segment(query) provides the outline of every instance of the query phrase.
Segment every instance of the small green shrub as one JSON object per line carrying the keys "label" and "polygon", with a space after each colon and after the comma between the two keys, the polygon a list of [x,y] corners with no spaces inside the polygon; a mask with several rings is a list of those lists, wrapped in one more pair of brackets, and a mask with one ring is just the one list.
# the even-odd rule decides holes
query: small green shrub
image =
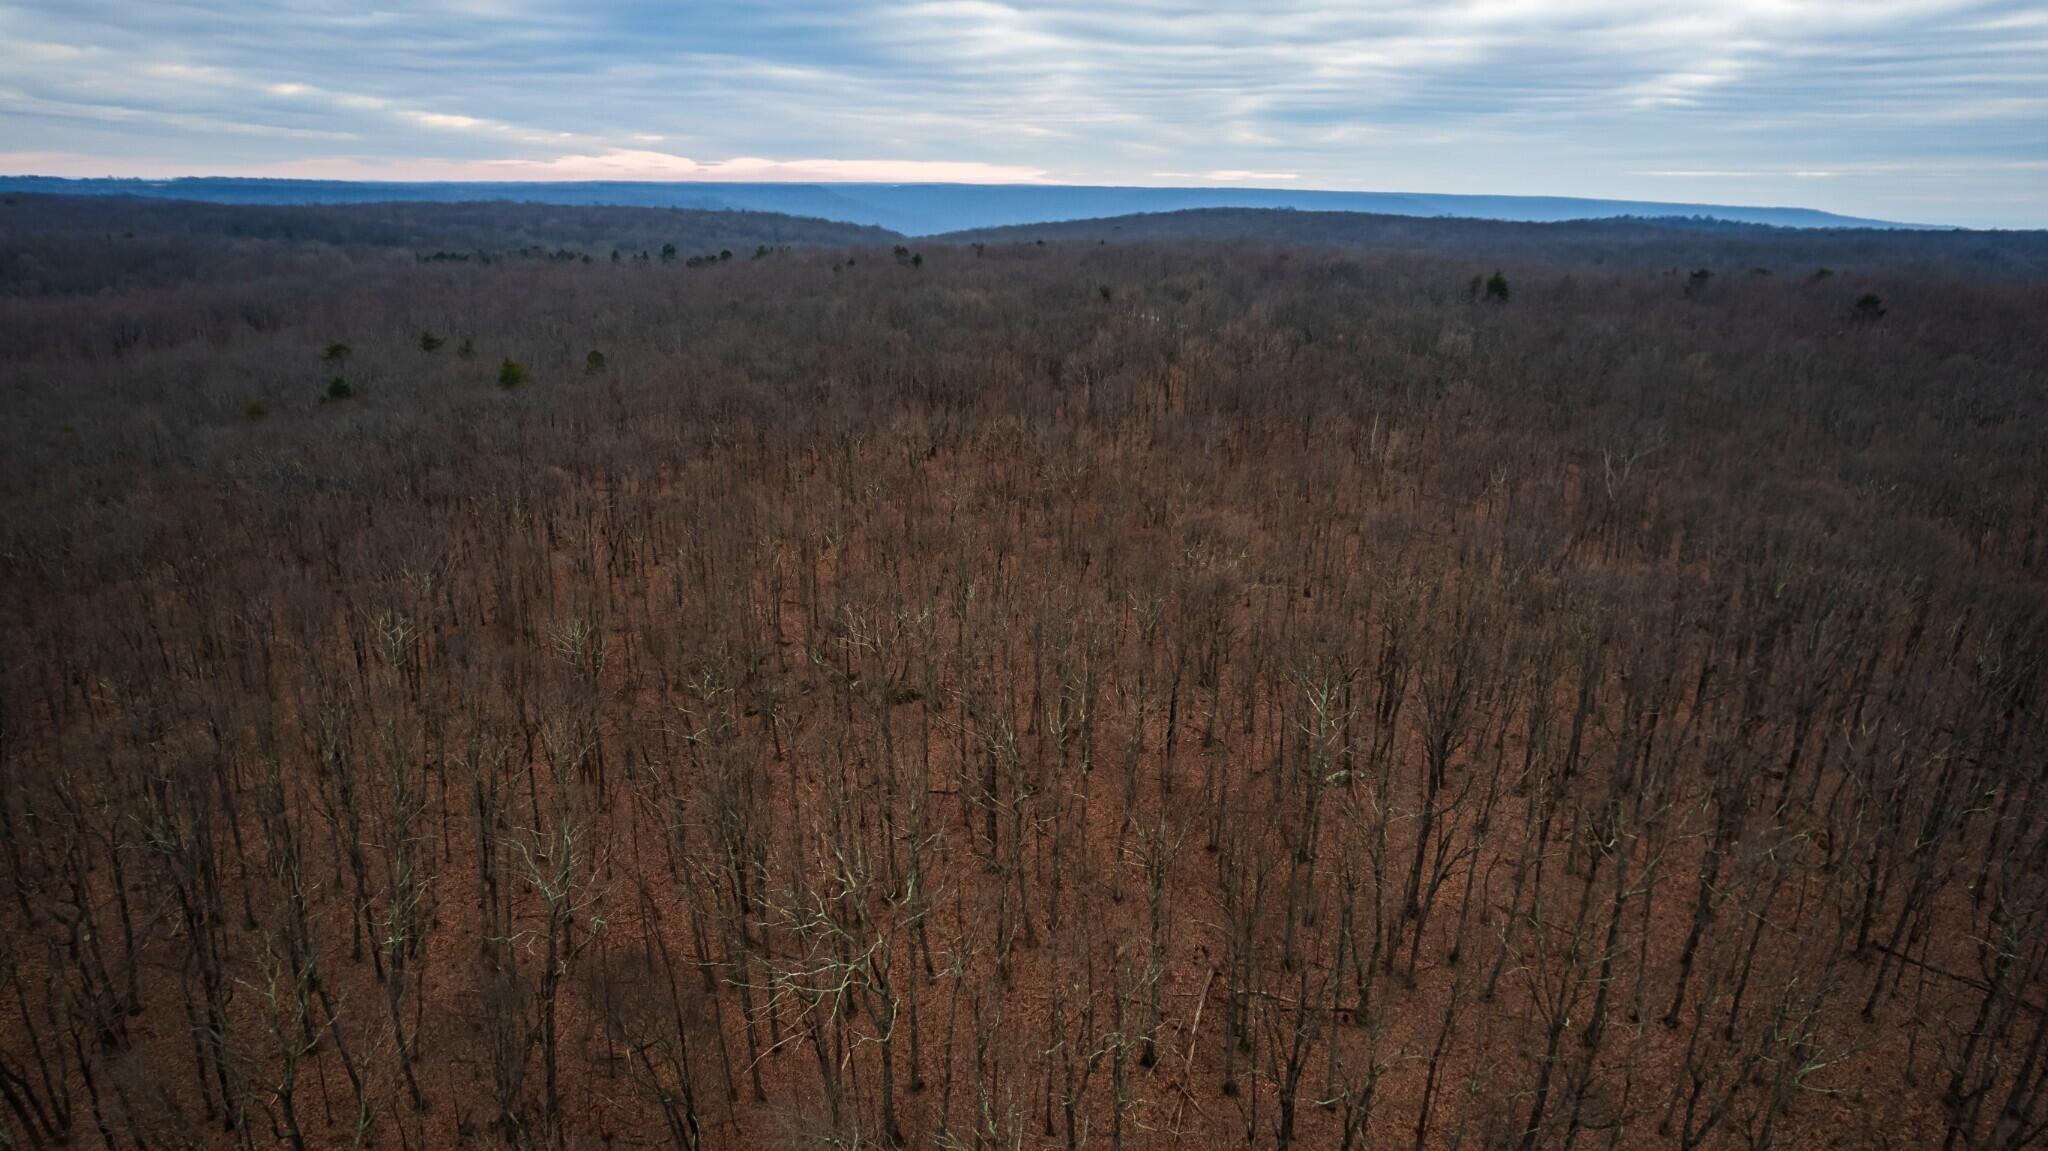
{"label": "small green shrub", "polygon": [[591,350],[586,357],[585,364],[586,374],[596,374],[603,371],[606,366],[606,357],[601,351]]}
{"label": "small green shrub", "polygon": [[244,418],[253,422],[266,418],[269,414],[269,409],[267,403],[259,398],[248,400],[244,407]]}
{"label": "small green shrub", "polygon": [[497,382],[501,388],[512,389],[524,385],[530,378],[527,369],[516,361],[506,357],[501,363],[497,376]]}
{"label": "small green shrub", "polygon": [[422,331],[419,341],[419,346],[422,351],[430,354],[435,352],[442,347],[445,341],[429,331]]}
{"label": "small green shrub", "polygon": [[326,389],[326,395],[328,399],[337,401],[351,398],[354,394],[351,386],[342,376],[337,376],[331,379]]}
{"label": "small green shrub", "polygon": [[1510,287],[1507,279],[1501,271],[1497,269],[1487,280],[1485,284],[1485,296],[1488,300],[1498,302],[1507,302],[1510,297]]}

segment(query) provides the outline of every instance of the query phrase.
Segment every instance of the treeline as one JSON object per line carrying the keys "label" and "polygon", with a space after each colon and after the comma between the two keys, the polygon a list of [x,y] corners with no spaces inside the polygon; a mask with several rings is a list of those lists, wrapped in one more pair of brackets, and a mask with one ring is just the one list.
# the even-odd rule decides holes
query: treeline
{"label": "treeline", "polygon": [[0,1129],[13,1146],[665,1146],[1765,1148],[1807,1145],[2037,1148],[2048,1131],[2048,631],[2041,281],[1634,273],[1580,262],[1088,243],[786,253],[665,276],[599,262],[323,265],[261,285],[223,282],[0,302],[8,409],[0,486]]}
{"label": "treeline", "polygon": [[1116,242],[1219,242],[1361,249],[1384,253],[1559,265],[1584,264],[1624,271],[1668,271],[1683,275],[1702,267],[1725,274],[1805,276],[1843,271],[1950,279],[2036,280],[2048,275],[2048,232],[1987,232],[1958,229],[1876,228],[1783,228],[1691,217],[1594,219],[1547,223],[1290,210],[1204,209],[955,232],[939,238],[954,243]]}
{"label": "treeline", "polygon": [[518,259],[635,257],[668,249],[685,252],[752,251],[759,247],[880,245],[899,238],[885,229],[768,213],[498,202],[254,206],[118,197],[57,196],[20,193],[0,197],[0,294],[82,293],[129,286],[155,288],[325,267],[384,259]]}

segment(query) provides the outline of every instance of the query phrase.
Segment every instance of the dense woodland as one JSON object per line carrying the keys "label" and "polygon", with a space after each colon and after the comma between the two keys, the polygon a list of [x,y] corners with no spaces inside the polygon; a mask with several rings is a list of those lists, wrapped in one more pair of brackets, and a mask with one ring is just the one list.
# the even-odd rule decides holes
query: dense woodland
{"label": "dense woodland", "polygon": [[[2048,1146],[2048,322],[2039,237],[1826,235],[1639,224],[1530,229],[1429,222],[1385,250],[1176,240],[838,244],[780,248],[750,219],[694,218],[688,238],[545,208],[496,245],[421,207],[398,242],[236,244],[240,218],[312,237],[367,209],[181,211],[22,201],[4,208],[0,262],[94,235],[89,276],[9,274],[0,339],[0,1147],[1015,1148],[2015,1148]],[[664,242],[733,259],[608,259]],[[566,245],[592,260],[502,255]]]}
{"label": "dense woodland", "polygon": [[1626,218],[1538,223],[1317,211],[1207,209],[964,231],[945,237],[952,242],[1006,243],[1047,241],[1133,242],[1231,242],[1359,249],[1434,257],[1454,253],[1476,260],[1510,258],[1555,266],[1590,265],[1618,270],[1687,274],[1697,269],[1740,274],[1805,274],[1846,269],[1947,279],[2040,279],[2048,276],[2048,231],[1990,233],[1952,229],[1786,228],[1728,223],[1706,218]]}
{"label": "dense woodland", "polygon": [[332,275],[343,262],[542,260],[673,262],[730,252],[749,257],[765,246],[888,244],[901,238],[884,229],[765,213],[510,203],[417,204],[388,203],[310,207],[205,204],[124,197],[74,197],[11,193],[0,197],[0,295],[91,293],[114,287],[163,287],[192,282],[212,283],[298,272]]}

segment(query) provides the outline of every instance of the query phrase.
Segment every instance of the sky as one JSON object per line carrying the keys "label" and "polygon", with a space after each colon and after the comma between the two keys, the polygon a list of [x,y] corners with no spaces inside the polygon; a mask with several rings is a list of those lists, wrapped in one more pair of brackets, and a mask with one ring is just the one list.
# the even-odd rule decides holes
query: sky
{"label": "sky", "polygon": [[395,180],[645,179],[1132,184],[1583,196],[1814,207],[1866,217],[1979,226],[2048,227],[2048,0],[1478,0],[1233,4],[1163,0],[810,0],[694,2],[535,0],[0,0],[0,173],[76,176],[240,175]]}

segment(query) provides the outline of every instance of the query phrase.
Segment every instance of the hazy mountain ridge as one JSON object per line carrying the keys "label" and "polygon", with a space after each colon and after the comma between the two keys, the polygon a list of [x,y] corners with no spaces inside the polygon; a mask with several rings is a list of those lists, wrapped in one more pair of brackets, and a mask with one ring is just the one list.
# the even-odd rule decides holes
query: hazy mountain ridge
{"label": "hazy mountain ridge", "polygon": [[82,195],[126,195],[244,204],[496,201],[766,211],[882,227],[909,235],[931,235],[965,230],[1078,219],[1211,208],[1258,208],[1358,212],[1417,217],[1458,217],[1539,222],[1618,217],[1696,217],[1786,227],[1917,227],[1922,226],[1838,215],[1813,209],[1564,197],[1363,192],[1262,188],[1172,188],[1062,185],[834,184],[663,182],[464,183],[285,180],[216,177],[145,180],[0,176],[0,192],[39,192]]}

